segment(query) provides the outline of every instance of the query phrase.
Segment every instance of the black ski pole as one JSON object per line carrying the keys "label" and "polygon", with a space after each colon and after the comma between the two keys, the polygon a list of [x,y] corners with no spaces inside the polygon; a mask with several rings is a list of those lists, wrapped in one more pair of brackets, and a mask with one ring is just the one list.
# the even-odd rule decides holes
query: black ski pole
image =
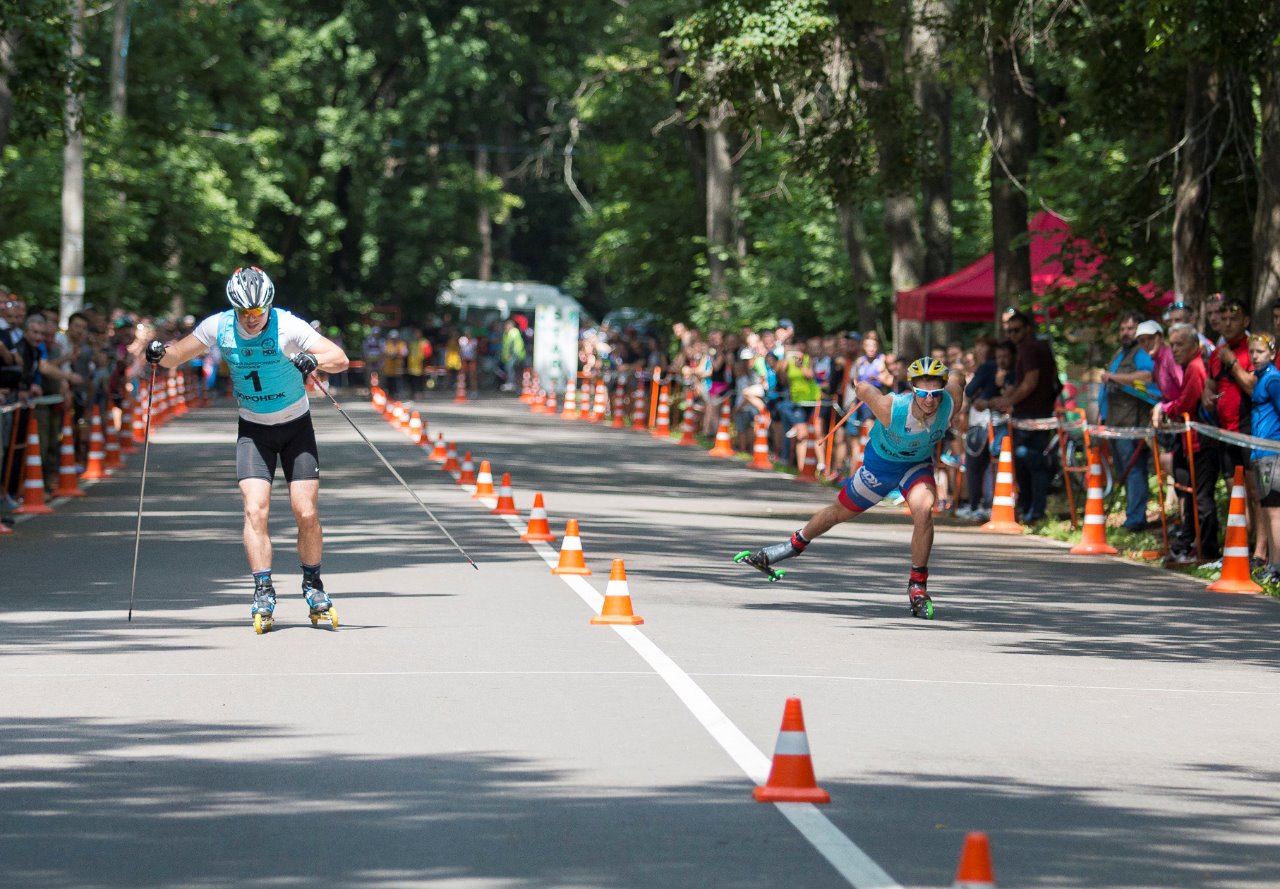
{"label": "black ski pole", "polygon": [[318,386],[342,415],[392,474],[402,485],[422,508],[450,542],[474,569],[478,570],[478,566],[456,541],[443,525],[407,483],[400,474],[362,431],[331,394],[327,386],[316,377],[315,380]]}
{"label": "black ski pole", "polygon": [[150,380],[147,391],[147,401],[145,415],[144,440],[144,461],[142,467],[136,532],[128,616],[128,622],[131,622],[136,586],[136,582],[143,508],[143,502],[149,450],[149,434],[156,365],[152,363]]}

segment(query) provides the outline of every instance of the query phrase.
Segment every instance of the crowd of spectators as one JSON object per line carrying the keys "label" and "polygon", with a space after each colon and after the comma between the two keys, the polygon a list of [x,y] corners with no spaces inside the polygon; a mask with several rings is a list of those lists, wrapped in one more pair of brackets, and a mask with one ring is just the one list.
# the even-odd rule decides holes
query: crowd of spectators
{"label": "crowd of spectators", "polygon": [[[1106,455],[1124,499],[1124,528],[1133,531],[1151,530],[1152,433],[1178,501],[1170,542],[1171,561],[1214,561],[1222,555],[1219,484],[1230,484],[1237,465],[1246,469],[1254,563],[1280,582],[1280,452],[1238,436],[1280,441],[1280,375],[1275,366],[1280,307],[1272,310],[1262,331],[1242,301],[1217,294],[1203,306],[1204,330],[1188,306],[1174,302],[1158,320],[1132,311],[1120,315],[1113,332],[1118,348],[1097,374],[1096,408],[1086,405],[1091,420],[1126,432],[1093,442]],[[623,382],[628,413],[634,393],[655,377],[672,385],[675,424],[689,407],[703,436],[713,436],[726,404],[736,449],[750,452],[759,418],[766,418],[771,458],[799,469],[815,456],[819,477],[837,482],[855,470],[870,417],[853,393],[859,381],[893,393],[910,391],[905,369],[916,356],[887,351],[876,331],[801,336],[786,318],[765,328],[709,329],[678,322],[667,331],[649,323],[593,327],[580,334],[577,362],[581,375]],[[57,308],[32,305],[0,287],[0,406],[11,406],[0,414],[0,516],[8,516],[19,499],[29,417],[37,421],[46,486],[57,482],[60,431],[65,419],[74,431],[77,464],[85,463],[92,411],[119,426],[125,392],[145,370],[140,345],[154,338],[173,340],[192,329],[194,317],[166,322],[87,305],[60,329]],[[964,520],[983,521],[991,515],[995,459],[1006,435],[1011,435],[1017,483],[1016,518],[1027,524],[1046,519],[1051,483],[1062,474],[1057,435],[1049,425],[1018,422],[1053,418],[1064,405],[1062,376],[1050,343],[1023,312],[1006,312],[1000,338],[987,334],[933,348],[930,354],[965,376],[965,403],[937,459],[938,508]],[[523,315],[468,328],[446,316],[428,325],[369,331],[355,384],[377,381],[395,398],[414,400],[437,386],[518,388],[533,352],[532,327]],[[199,362],[200,378],[215,392],[226,389],[216,350]],[[1172,433],[1165,422],[1193,419],[1227,434]],[[341,345],[341,332],[333,327],[325,333]]]}

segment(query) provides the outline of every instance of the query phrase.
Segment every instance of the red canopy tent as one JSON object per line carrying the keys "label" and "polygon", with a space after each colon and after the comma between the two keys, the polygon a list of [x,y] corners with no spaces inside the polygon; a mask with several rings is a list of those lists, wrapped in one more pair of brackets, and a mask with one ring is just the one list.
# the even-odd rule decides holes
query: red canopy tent
{"label": "red canopy tent", "polygon": [[[949,275],[911,290],[896,293],[896,314],[900,320],[966,322],[993,322],[995,318],[994,254],[989,253],[972,264]],[[1080,280],[1088,280],[1096,276],[1104,259],[1086,239],[1075,238],[1070,245],[1074,256],[1074,276],[1067,276],[1059,256],[1070,234],[1067,222],[1048,211],[1039,211],[1027,226],[1032,237],[1029,243],[1033,293],[1040,295],[1051,290],[1075,287]],[[1155,284],[1146,284],[1141,289],[1149,300],[1172,295],[1164,293]]]}

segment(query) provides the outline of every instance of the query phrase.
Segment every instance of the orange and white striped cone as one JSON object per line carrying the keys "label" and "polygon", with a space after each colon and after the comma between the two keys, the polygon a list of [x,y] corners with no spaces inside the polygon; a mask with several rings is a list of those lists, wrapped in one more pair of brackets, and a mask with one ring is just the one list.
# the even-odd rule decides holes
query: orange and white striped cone
{"label": "orange and white striped cone", "polygon": [[518,400],[522,403],[527,404],[531,404],[533,399],[532,386],[532,373],[527,367],[522,374],[522,389],[521,394]]}
{"label": "orange and white striped cone", "polygon": [[694,432],[695,428],[694,417],[694,408],[692,399],[690,399],[687,404],[682,416],[681,429],[681,437],[677,443],[679,446],[693,446],[697,444]]}
{"label": "orange and white striped cone", "polygon": [[769,453],[768,432],[770,421],[768,413],[763,412],[755,419],[755,431],[752,460],[748,464],[749,468],[761,470],[770,470],[774,468]]}
{"label": "orange and white striped cone", "polygon": [[133,442],[138,445],[145,443],[146,432],[144,410],[143,405],[151,397],[146,384],[140,384],[138,396],[133,403],[131,423],[131,437]]}
{"label": "orange and white striped cone", "polygon": [[519,512],[515,505],[511,488],[510,474],[503,472],[499,488],[496,506],[489,513],[495,515],[518,515]]}
{"label": "orange and white striped cone", "polygon": [[179,416],[177,390],[177,375],[176,370],[170,370],[166,383],[166,401],[165,406],[166,420],[171,419],[175,419]]}
{"label": "orange and white striped cone", "polygon": [[777,741],[770,771],[766,784],[755,788],[752,795],[761,802],[789,802],[830,803],[830,795],[817,785],[805,729],[800,698],[791,697],[786,700],[781,728]]}
{"label": "orange and white striped cone", "polygon": [[557,411],[557,393],[553,390],[548,392],[544,405],[544,413],[551,415],[555,415]]}
{"label": "orange and white striped cone", "polygon": [[533,397],[529,405],[530,413],[545,413],[546,405],[546,391],[540,390],[533,392]]}
{"label": "orange and white striped cone", "polygon": [[416,443],[420,448],[429,450],[432,447],[429,434],[429,424],[427,418],[415,412],[415,416],[419,417],[421,423],[421,427],[416,438]]}
{"label": "orange and white striped cone", "polygon": [[1069,550],[1073,554],[1117,554],[1116,548],[1108,544],[1106,539],[1103,473],[1096,449],[1089,447],[1088,452],[1089,463],[1088,470],[1087,495],[1081,543]]}
{"label": "orange and white striped cone", "polygon": [[186,376],[184,372],[178,372],[176,379],[177,416],[183,416],[189,412],[189,407],[187,403],[185,382]]}
{"label": "orange and white striped cone", "polygon": [[566,525],[566,529],[562,543],[557,567],[552,569],[552,574],[563,575],[589,576],[591,572],[585,563],[579,532],[577,519],[568,519]]}
{"label": "orange and white striped cone", "polygon": [[613,559],[610,576],[606,589],[604,601],[600,613],[589,620],[592,625],[639,625],[644,623],[644,618],[634,614],[626,576],[624,559]]}
{"label": "orange and white striped cone", "polygon": [[453,400],[454,403],[466,403],[468,399],[466,381],[466,375],[464,371],[460,369],[457,373],[455,389],[455,394]]}
{"label": "orange and white striped cone", "polygon": [[399,429],[404,432],[410,433],[410,425],[411,417],[413,412],[408,405],[402,404],[400,412],[397,419]]}
{"label": "orange and white striped cone", "polygon": [[123,469],[124,465],[120,451],[119,437],[109,412],[105,424],[105,450],[106,458],[105,465],[107,469],[112,471]]}
{"label": "orange and white striped cone", "polygon": [[813,482],[817,482],[817,447],[811,424],[806,424],[806,431],[804,441],[806,445],[805,459],[799,469],[797,480]]}
{"label": "orange and white striped cone", "polygon": [[668,390],[667,384],[660,387],[654,429],[650,432],[654,438],[670,438],[670,412]]}
{"label": "orange and white striped cone", "polygon": [[535,495],[526,530],[519,538],[523,541],[529,542],[538,541],[551,541],[555,539],[555,535],[551,532],[546,513],[543,495],[539,492]]}
{"label": "orange and white striped cone", "polygon": [[993,495],[991,519],[981,526],[982,530],[1001,533],[1022,533],[1023,528],[1015,518],[1014,470],[1012,452],[1012,434],[1006,434],[1002,443],[998,462]]}
{"label": "orange and white striped cone", "polygon": [[624,406],[625,386],[620,376],[614,388],[613,398],[611,405],[611,417],[610,424],[611,428],[624,428],[624,415],[623,417]]}
{"label": "orange and white striped cone", "polygon": [[477,479],[474,462],[470,451],[466,451],[462,460],[459,476],[457,480],[457,484],[462,485],[475,484]]}
{"label": "orange and white striped cone", "polygon": [[564,396],[563,409],[560,415],[561,419],[566,420],[573,420],[577,418],[576,397],[576,385],[575,381],[571,379],[567,384]]}
{"label": "orange and white striped cone", "polygon": [[603,379],[599,379],[596,385],[594,402],[592,414],[589,420],[594,423],[601,423],[605,420],[608,409],[608,393]]}
{"label": "orange and white striped cone", "polygon": [[729,403],[727,398],[723,403],[714,445],[712,449],[708,452],[710,456],[724,458],[731,458],[735,456],[730,429],[731,420]]}
{"label": "orange and white striped cone", "polygon": [[81,497],[87,495],[78,486],[78,477],[75,466],[75,442],[73,429],[64,417],[64,422],[61,430],[59,475],[58,476],[58,486],[53,493],[53,497]]}
{"label": "orange and white striped cone", "polygon": [[[128,456],[136,454],[137,450],[134,446],[132,436],[132,418],[137,413],[136,402],[126,384],[121,411],[121,424],[118,435],[121,456]],[[126,423],[131,424],[126,429]]]}
{"label": "orange and white striped cone", "polygon": [[383,406],[383,418],[389,422],[394,422],[395,418],[395,408],[398,402],[394,402],[388,397]]}
{"label": "orange and white striped cone", "polygon": [[495,496],[491,466],[489,460],[482,460],[480,464],[480,468],[475,481],[475,490],[471,495],[473,499],[491,498]]}
{"label": "orange and white striped cone", "polygon": [[82,480],[99,480],[107,477],[105,462],[106,458],[105,447],[105,441],[99,408],[95,405],[91,420],[91,430],[85,471],[81,475]]}
{"label": "orange and white striped cone", "polygon": [[443,433],[438,433],[434,447],[428,457],[430,462],[445,463],[448,457],[448,452],[445,443]]}
{"label": "orange and white striped cone", "polygon": [[[151,396],[152,402],[152,412],[151,423],[153,427],[162,427],[167,421],[167,399],[164,381],[160,380],[159,384],[153,392]],[[105,437],[103,441],[105,446]]]}
{"label": "orange and white striped cone", "polygon": [[447,446],[446,457],[445,461],[441,468],[446,472],[459,472],[461,468],[457,455],[457,451],[455,443],[449,442]]}
{"label": "orange and white striped cone", "polygon": [[577,404],[578,410],[577,419],[582,420],[589,420],[592,414],[593,406],[593,385],[591,376],[587,376],[582,382],[578,391],[578,400]]}
{"label": "orange and white striped cone", "polygon": [[386,401],[386,395],[379,387],[371,387],[371,406],[376,413],[383,413]]}
{"label": "orange and white striped cone", "polygon": [[1222,568],[1220,578],[1206,587],[1207,591],[1230,593],[1260,593],[1263,589],[1252,580],[1250,573],[1247,522],[1247,505],[1243,466],[1236,465],[1232,485],[1228,518],[1223,550]]}
{"label": "orange and white striped cone", "polygon": [[33,411],[29,416],[28,428],[24,453],[24,470],[22,478],[22,489],[23,503],[15,510],[15,514],[48,514],[53,512],[52,508],[46,504],[43,476],[41,445],[35,416]]}
{"label": "orange and white striped cone", "polygon": [[633,405],[631,429],[635,431],[645,431],[648,424],[648,407],[646,401],[646,389],[643,379],[637,385],[633,399]]}
{"label": "orange and white striped cone", "polygon": [[408,434],[415,444],[421,445],[422,441],[422,422],[420,413],[414,409],[411,413],[407,428]]}
{"label": "orange and white striped cone", "polygon": [[965,838],[952,889],[997,889],[991,860],[988,836],[983,832],[970,832]]}

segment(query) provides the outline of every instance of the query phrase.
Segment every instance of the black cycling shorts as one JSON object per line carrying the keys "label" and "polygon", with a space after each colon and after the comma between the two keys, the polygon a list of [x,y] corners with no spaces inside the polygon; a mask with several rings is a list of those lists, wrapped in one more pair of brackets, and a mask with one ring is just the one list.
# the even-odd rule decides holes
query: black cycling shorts
{"label": "black cycling shorts", "polygon": [[316,440],[310,412],[292,421],[278,425],[263,425],[239,418],[236,460],[238,480],[259,479],[273,482],[278,461],[282,466],[286,482],[319,479],[319,464]]}

